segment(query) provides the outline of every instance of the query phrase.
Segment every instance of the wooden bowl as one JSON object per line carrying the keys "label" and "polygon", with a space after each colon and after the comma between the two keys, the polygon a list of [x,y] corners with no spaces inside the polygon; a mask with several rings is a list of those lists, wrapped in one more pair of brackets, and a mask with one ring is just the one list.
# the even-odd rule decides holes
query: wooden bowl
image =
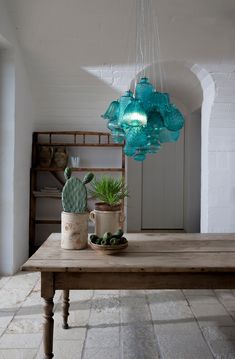
{"label": "wooden bowl", "polygon": [[123,250],[128,247],[128,242],[124,243],[125,244],[113,245],[100,245],[92,243],[90,240],[88,242],[91,248],[98,252],[96,253],[103,254],[115,254]]}

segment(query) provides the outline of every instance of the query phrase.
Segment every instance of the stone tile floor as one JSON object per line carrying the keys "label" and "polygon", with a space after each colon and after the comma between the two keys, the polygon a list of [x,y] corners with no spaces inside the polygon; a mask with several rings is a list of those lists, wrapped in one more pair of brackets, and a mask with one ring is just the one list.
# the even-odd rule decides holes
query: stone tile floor
{"label": "stone tile floor", "polygon": [[[235,291],[227,290],[164,290],[148,291],[71,291],[71,301],[69,322],[71,327],[68,331],[61,328],[61,309],[60,302],[61,292],[57,292],[55,296],[55,312],[54,353],[56,359],[213,359],[235,359]],[[38,359],[43,358],[42,342],[42,301],[40,297],[40,279],[38,273],[19,273],[12,277],[0,277],[0,359]]]}

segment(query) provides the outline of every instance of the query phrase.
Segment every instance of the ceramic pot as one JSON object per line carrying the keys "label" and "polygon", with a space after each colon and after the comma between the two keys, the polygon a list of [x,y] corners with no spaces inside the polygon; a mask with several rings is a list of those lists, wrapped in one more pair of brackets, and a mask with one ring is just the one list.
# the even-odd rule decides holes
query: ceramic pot
{"label": "ceramic pot", "polygon": [[53,160],[53,166],[59,168],[65,168],[67,164],[68,160],[68,153],[66,151],[65,147],[61,146],[55,148]]}
{"label": "ceramic pot", "polygon": [[61,212],[61,247],[64,249],[82,249],[87,247],[88,241],[88,225],[89,213],[75,213]]}
{"label": "ceramic pot", "polygon": [[114,206],[111,207],[106,204],[102,203],[97,203],[95,206],[95,210],[93,210],[90,214],[90,220],[95,223],[95,234],[99,236],[100,237],[102,237],[105,232],[109,232],[113,233],[117,231],[118,229],[123,227],[123,225],[125,218],[122,211],[121,212],[121,207],[120,205]]}
{"label": "ceramic pot", "polygon": [[38,159],[40,168],[41,167],[50,167],[53,155],[53,148],[49,146],[42,146],[39,148]]}

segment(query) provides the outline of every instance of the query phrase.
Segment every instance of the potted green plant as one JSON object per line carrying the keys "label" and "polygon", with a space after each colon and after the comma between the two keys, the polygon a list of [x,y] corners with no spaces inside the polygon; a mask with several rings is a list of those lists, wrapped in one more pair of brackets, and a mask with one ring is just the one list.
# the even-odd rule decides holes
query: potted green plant
{"label": "potted green plant", "polygon": [[128,189],[125,183],[123,178],[116,178],[109,176],[103,176],[98,179],[94,179],[90,187],[89,193],[91,196],[100,201],[95,203],[95,210],[90,213],[90,218],[95,224],[95,233],[99,236],[103,236],[107,232],[114,233],[118,229],[123,227],[123,223],[125,219],[122,208],[122,203],[123,199],[129,195]]}
{"label": "potted green plant", "polygon": [[86,247],[88,242],[88,225],[89,213],[87,207],[87,190],[85,185],[90,182],[91,182],[94,176],[93,173],[88,173],[82,181],[76,177],[71,176],[73,171],[68,167],[64,171],[66,182],[63,188],[62,193],[62,203],[63,211],[61,215],[61,247],[65,249],[81,249]]}

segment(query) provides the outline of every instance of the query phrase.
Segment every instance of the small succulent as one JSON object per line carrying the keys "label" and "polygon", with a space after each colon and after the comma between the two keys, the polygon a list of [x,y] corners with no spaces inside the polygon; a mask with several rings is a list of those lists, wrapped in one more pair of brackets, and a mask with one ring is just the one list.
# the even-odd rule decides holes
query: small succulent
{"label": "small succulent", "polygon": [[90,182],[91,182],[94,176],[93,173],[88,173],[82,181],[76,177],[71,176],[72,172],[71,168],[67,167],[64,172],[64,174],[66,181],[62,191],[62,204],[64,212],[77,213],[83,213],[87,211],[87,190],[85,185]]}
{"label": "small succulent", "polygon": [[98,199],[107,204],[110,206],[114,206],[121,203],[121,202],[124,198],[129,196],[128,188],[127,187],[125,183],[123,178],[114,178],[110,176],[102,176],[102,177],[98,179],[94,179],[94,180],[91,185],[89,192],[92,197]]}

